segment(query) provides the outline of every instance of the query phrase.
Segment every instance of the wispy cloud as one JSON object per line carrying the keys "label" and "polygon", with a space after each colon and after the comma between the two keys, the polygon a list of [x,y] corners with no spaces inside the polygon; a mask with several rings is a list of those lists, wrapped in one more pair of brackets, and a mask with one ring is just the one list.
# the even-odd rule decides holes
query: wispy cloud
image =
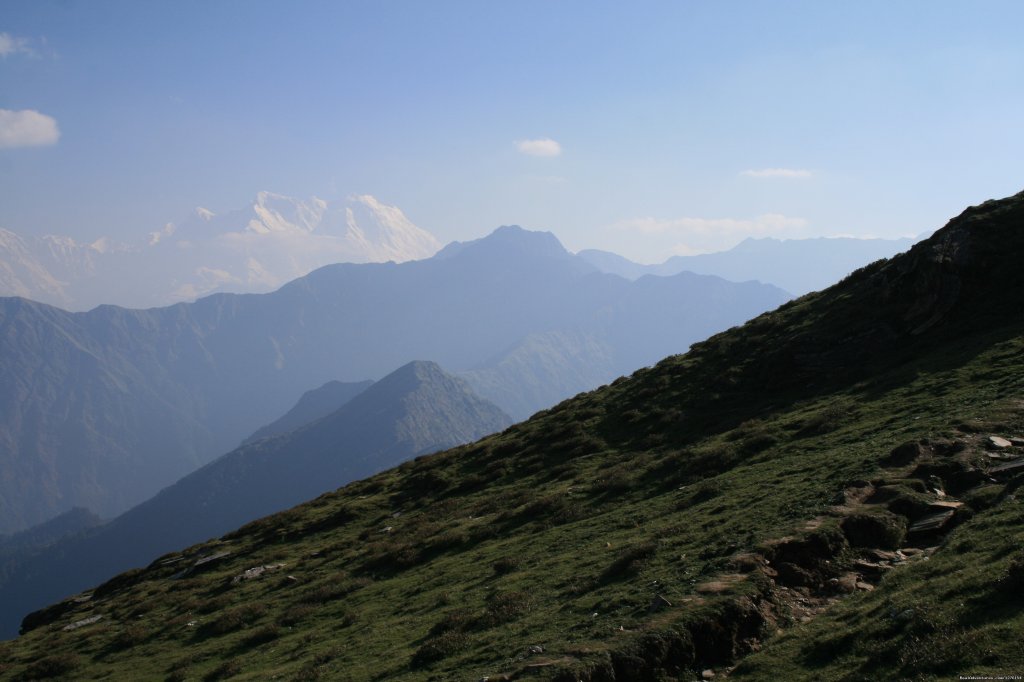
{"label": "wispy cloud", "polygon": [[31,41],[27,38],[17,37],[5,32],[0,34],[0,57],[5,58],[12,55],[21,54],[29,56],[36,56],[35,50],[31,46]]}
{"label": "wispy cloud", "polygon": [[546,157],[553,157],[561,155],[562,151],[561,145],[555,140],[548,138],[540,138],[540,139],[518,140],[515,144],[519,152],[528,155]]}
{"label": "wispy cloud", "polygon": [[8,148],[51,145],[56,143],[61,135],[55,119],[49,116],[34,110],[15,110],[0,109],[0,148]]}
{"label": "wispy cloud", "polygon": [[614,229],[633,232],[658,238],[669,243],[673,253],[684,255],[711,252],[728,249],[748,237],[804,237],[809,222],[802,218],[772,213],[748,219],[730,218],[708,218],[686,217],[672,219],[638,218],[621,221],[613,225]]}
{"label": "wispy cloud", "polygon": [[745,170],[740,173],[741,176],[757,178],[776,178],[797,179],[808,178],[812,176],[812,172],[804,169],[774,168],[766,168],[764,169],[755,169]]}
{"label": "wispy cloud", "polygon": [[568,181],[567,177],[552,175],[528,175],[527,179],[535,183],[546,185],[561,185],[567,183]]}

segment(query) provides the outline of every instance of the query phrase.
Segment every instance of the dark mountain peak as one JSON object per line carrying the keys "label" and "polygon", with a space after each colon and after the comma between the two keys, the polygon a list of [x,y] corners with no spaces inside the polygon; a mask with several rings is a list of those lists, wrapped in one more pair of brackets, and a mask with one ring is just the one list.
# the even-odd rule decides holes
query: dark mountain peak
{"label": "dark mountain peak", "polygon": [[568,252],[553,233],[527,230],[517,225],[506,225],[498,228],[486,237],[466,242],[453,242],[440,251],[434,258],[441,259],[457,257],[479,259],[489,261],[500,259],[516,261],[523,259],[547,259],[569,261],[578,261],[576,257]]}
{"label": "dark mountain peak", "polygon": [[[346,412],[365,409],[384,404],[391,406],[401,404],[406,412],[427,415],[443,424],[451,413],[466,411],[475,414],[487,414],[485,421],[496,424],[504,422],[507,426],[512,421],[498,408],[475,394],[466,381],[443,370],[437,363],[430,361],[413,361],[401,367],[378,381],[354,399]],[[418,424],[417,428],[425,427],[427,431],[434,431],[434,424]]]}
{"label": "dark mountain peak", "polygon": [[872,274],[871,282],[885,302],[901,302],[906,308],[902,319],[910,325],[912,334],[923,333],[941,321],[952,323],[979,323],[984,319],[992,319],[1020,313],[1023,301],[1016,295],[1024,281],[1018,257],[1024,250],[1024,192],[1004,199],[987,201],[980,205],[968,208],[927,239],[917,244],[908,252],[892,259]]}
{"label": "dark mountain peak", "polygon": [[397,378],[413,378],[420,381],[425,381],[435,379],[442,376],[446,376],[445,372],[437,363],[432,361],[417,360],[412,361],[392,372],[389,376]]}
{"label": "dark mountain peak", "polygon": [[412,392],[424,384],[429,384],[454,378],[447,374],[437,363],[430,361],[413,361],[402,366],[381,379],[372,386],[373,391],[368,391],[369,396],[380,395],[392,396],[397,393]]}
{"label": "dark mountain peak", "polygon": [[[784,394],[805,395],[877,376],[947,344],[956,343],[979,330],[996,329],[1022,319],[1024,279],[1018,256],[1024,249],[1024,193],[969,208],[929,238],[904,253],[864,266],[830,288],[807,295],[745,324],[740,335],[721,334],[691,346],[686,365],[708,372],[700,381],[706,387],[716,386],[724,403],[739,395],[770,394],[777,400]],[[718,378],[728,366],[734,374],[727,382]]]}
{"label": "dark mountain peak", "polygon": [[372,385],[373,381],[353,382],[330,381],[319,387],[303,394],[295,406],[279,419],[257,431],[243,442],[249,443],[259,439],[285,433],[327,416],[340,408]]}
{"label": "dark mountain peak", "polygon": [[20,549],[45,546],[54,542],[61,538],[101,524],[103,520],[91,511],[83,507],[75,507],[45,522],[14,534],[8,537],[0,535],[0,550]]}

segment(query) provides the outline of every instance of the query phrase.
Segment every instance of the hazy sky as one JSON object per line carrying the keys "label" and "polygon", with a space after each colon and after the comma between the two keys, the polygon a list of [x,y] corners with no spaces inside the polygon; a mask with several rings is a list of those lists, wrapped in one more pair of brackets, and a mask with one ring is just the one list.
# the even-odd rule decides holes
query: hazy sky
{"label": "hazy sky", "polygon": [[25,234],[62,233],[87,241],[106,234],[127,240],[182,218],[196,205],[220,211],[243,207],[261,190],[331,199],[364,192],[403,209],[410,219],[445,241],[480,237],[502,223],[554,231],[569,248],[603,247],[649,263],[679,253],[725,248],[747,235],[801,236],[835,234],[898,236],[930,231],[967,205],[1024,190],[1024,2],[675,1],[671,2],[468,1],[192,2],[0,0],[0,226]]}

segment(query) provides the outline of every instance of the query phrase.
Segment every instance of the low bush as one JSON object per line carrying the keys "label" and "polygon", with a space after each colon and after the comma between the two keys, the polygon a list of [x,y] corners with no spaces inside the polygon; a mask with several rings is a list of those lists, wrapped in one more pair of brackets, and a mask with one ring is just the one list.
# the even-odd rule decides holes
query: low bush
{"label": "low bush", "polygon": [[605,570],[600,577],[603,582],[615,580],[634,575],[640,571],[656,553],[657,543],[650,541],[628,546],[619,555]]}
{"label": "low bush", "polygon": [[448,657],[465,649],[468,644],[468,636],[462,632],[451,630],[430,639],[423,643],[413,655],[410,663],[413,668],[420,668]]}
{"label": "low bush", "polygon": [[219,636],[252,625],[263,615],[265,608],[261,603],[250,603],[224,611],[219,616],[202,627],[202,632],[207,635]]}

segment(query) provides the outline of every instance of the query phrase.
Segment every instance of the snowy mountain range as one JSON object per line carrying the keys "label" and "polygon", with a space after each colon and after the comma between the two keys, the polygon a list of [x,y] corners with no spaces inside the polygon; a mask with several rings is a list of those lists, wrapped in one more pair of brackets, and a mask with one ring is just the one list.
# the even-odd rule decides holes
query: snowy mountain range
{"label": "snowy mountain range", "polygon": [[268,292],[323,265],[340,262],[354,263],[417,260],[431,256],[442,246],[432,234],[416,226],[397,207],[385,205],[370,195],[357,195],[333,203],[314,197],[306,201],[262,191],[248,207],[220,214],[199,207],[181,223],[169,223],[140,243],[124,244],[104,238],[85,244],[63,236],[26,237],[0,228],[0,296],[20,296],[74,311],[87,310],[106,302],[128,307],[151,307],[192,300],[214,292],[255,293]]}

